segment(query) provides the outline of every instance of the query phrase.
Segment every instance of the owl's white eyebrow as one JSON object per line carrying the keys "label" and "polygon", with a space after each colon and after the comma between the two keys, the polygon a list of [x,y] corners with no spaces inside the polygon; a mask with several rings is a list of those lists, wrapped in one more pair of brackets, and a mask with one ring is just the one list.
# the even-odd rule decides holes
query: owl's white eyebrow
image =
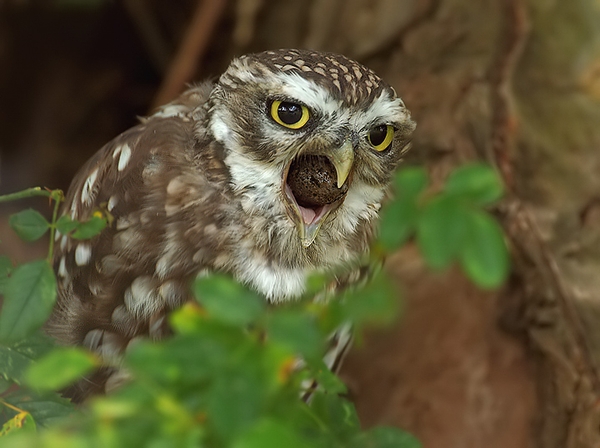
{"label": "owl's white eyebrow", "polygon": [[390,98],[387,92],[383,91],[379,96],[374,99],[370,105],[361,115],[373,122],[384,122],[387,124],[400,124],[404,122],[408,119],[408,114],[403,102],[400,98]]}
{"label": "owl's white eyebrow", "polygon": [[303,103],[314,110],[322,112],[326,114],[332,114],[340,111],[342,104],[341,100],[334,98],[327,89],[309,80],[304,78],[299,74],[291,72],[279,73],[276,76],[281,86],[281,94],[294,98],[301,98]]}

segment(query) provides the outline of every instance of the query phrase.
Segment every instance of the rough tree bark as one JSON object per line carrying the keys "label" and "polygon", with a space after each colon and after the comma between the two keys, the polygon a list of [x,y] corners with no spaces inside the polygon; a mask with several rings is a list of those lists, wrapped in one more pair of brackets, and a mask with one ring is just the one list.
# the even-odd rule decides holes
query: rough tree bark
{"label": "rough tree bark", "polygon": [[597,375],[600,273],[600,132],[599,9],[593,0],[558,2],[543,0],[314,0],[310,2],[262,2],[258,15],[239,14],[237,26],[246,38],[238,42],[237,52],[284,46],[309,47],[344,53],[367,64],[394,85],[406,102],[418,124],[410,161],[426,164],[435,182],[442,180],[451,168],[476,159],[495,165],[507,183],[508,195],[496,212],[507,233],[515,265],[510,282],[499,292],[482,292],[468,283],[457,270],[440,275],[426,272],[413,246],[393,256],[387,266],[405,290],[406,312],[396,328],[374,332],[350,355],[343,372],[365,425],[390,422],[413,432],[429,447],[509,447],[578,448],[600,446],[600,383]]}

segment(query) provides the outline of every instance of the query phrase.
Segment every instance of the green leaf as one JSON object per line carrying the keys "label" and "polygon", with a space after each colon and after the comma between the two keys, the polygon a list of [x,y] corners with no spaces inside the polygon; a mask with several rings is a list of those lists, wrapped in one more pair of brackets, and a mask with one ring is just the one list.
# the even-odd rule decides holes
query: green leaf
{"label": "green leaf", "polygon": [[255,293],[244,287],[227,276],[221,275],[197,279],[194,285],[194,290],[195,296],[199,302],[206,310],[209,316],[227,323],[235,325],[244,326],[254,321],[263,311],[265,307],[265,301]]}
{"label": "green leaf", "polygon": [[267,334],[270,341],[287,347],[294,353],[309,359],[320,357],[323,352],[323,338],[319,331],[315,320],[312,316],[292,310],[281,310],[269,316],[266,324]]}
{"label": "green leaf", "polygon": [[421,448],[422,446],[418,440],[408,433],[397,428],[381,426],[373,428],[364,433],[360,434],[352,443],[352,448]]}
{"label": "green leaf", "polygon": [[56,222],[56,227],[58,231],[65,235],[73,231],[78,227],[80,223],[74,220],[68,215],[62,215]]}
{"label": "green leaf", "polygon": [[504,190],[502,181],[494,169],[489,166],[481,164],[471,164],[459,168],[452,172],[446,182],[445,191],[448,194],[459,196],[467,200],[473,204],[482,206],[491,204],[501,198]]}
{"label": "green leaf", "polygon": [[8,380],[20,383],[28,367],[36,360],[50,351],[54,345],[53,341],[47,336],[40,333],[36,333],[30,337],[19,341],[9,346],[0,345],[0,375]]}
{"label": "green leaf", "polygon": [[381,213],[381,218],[379,228],[379,240],[384,247],[390,252],[398,248],[409,239],[414,230],[418,215],[418,210],[416,202],[411,198],[399,198],[384,208]]}
{"label": "green leaf", "polygon": [[32,209],[28,209],[15,214],[11,215],[9,219],[9,223],[11,227],[21,239],[31,242],[36,240],[43,236],[49,228],[49,223],[40,213]]}
{"label": "green leaf", "polygon": [[62,347],[54,350],[31,366],[26,374],[25,380],[29,385],[37,390],[57,390],[67,386],[99,366],[99,359],[91,353],[81,348],[75,347]]}
{"label": "green leaf", "polygon": [[3,294],[10,275],[13,269],[12,261],[6,256],[0,256],[0,295]]}
{"label": "green leaf", "polygon": [[11,433],[19,431],[29,432],[34,433],[36,428],[35,422],[32,416],[27,412],[19,412],[12,418],[5,423],[0,430],[0,437],[4,437]]}
{"label": "green leaf", "polygon": [[288,448],[310,448],[312,445],[302,439],[302,435],[293,429],[289,423],[277,421],[271,418],[265,418],[252,427],[252,428],[233,443],[232,448],[279,448],[283,447]]}
{"label": "green leaf", "polygon": [[396,249],[402,245],[411,235],[414,231],[416,221],[419,213],[418,208],[418,202],[419,196],[426,187],[428,180],[425,170],[421,168],[408,168],[398,172],[394,180],[394,184],[396,189],[396,198],[392,203],[385,206],[382,211],[379,229],[379,240],[385,248],[391,251]]}
{"label": "green leaf", "polygon": [[459,200],[452,196],[441,195],[434,198],[424,207],[417,224],[417,243],[428,265],[434,269],[442,269],[448,266],[458,254],[465,236],[465,209]]}
{"label": "green leaf", "polygon": [[46,260],[40,260],[20,265],[15,269],[6,286],[4,301],[0,318],[0,342],[13,342],[27,337],[40,328],[50,314],[56,299],[56,280],[52,268]]}
{"label": "green leaf", "polygon": [[[341,312],[343,317],[342,321],[363,325],[369,323],[387,324],[393,321],[397,316],[399,302],[398,299],[399,294],[394,285],[390,280],[383,272],[378,272],[365,287],[356,289],[349,289],[344,292],[340,302]],[[329,305],[335,307],[335,302]]]}
{"label": "green leaf", "polygon": [[313,411],[322,421],[326,423],[330,431],[336,434],[338,438],[345,439],[352,437],[360,431],[360,423],[354,405],[347,400],[335,394],[321,393],[316,392],[313,396],[310,407]]}
{"label": "green leaf", "polygon": [[206,393],[207,412],[209,421],[219,436],[226,440],[233,440],[240,434],[245,431],[259,418],[266,395],[266,390],[262,380],[253,369],[245,370],[241,368],[230,371],[223,371],[215,378],[213,383]]}
{"label": "green leaf", "polygon": [[486,212],[473,210],[467,216],[465,241],[461,247],[460,262],[467,275],[478,285],[483,288],[497,288],[505,281],[509,273],[510,263],[508,251],[500,225]]}
{"label": "green leaf", "polygon": [[407,197],[416,198],[426,187],[428,183],[428,178],[426,170],[421,167],[409,167],[401,170],[397,173],[394,179],[394,186],[396,190],[396,195],[399,197]]}
{"label": "green leaf", "polygon": [[102,216],[98,216],[94,215],[87,221],[79,223],[76,229],[71,236],[72,238],[82,240],[89,239],[99,234],[107,226],[107,222],[106,218]]}
{"label": "green leaf", "polygon": [[47,427],[55,424],[66,417],[76,413],[74,405],[68,400],[59,396],[56,392],[39,394],[27,389],[21,389],[4,397],[5,401],[18,408],[26,411],[30,413],[35,421],[40,426]]}
{"label": "green leaf", "polygon": [[344,382],[323,363],[322,368],[317,371],[314,376],[314,379],[321,389],[325,392],[331,394],[345,394],[348,390]]}

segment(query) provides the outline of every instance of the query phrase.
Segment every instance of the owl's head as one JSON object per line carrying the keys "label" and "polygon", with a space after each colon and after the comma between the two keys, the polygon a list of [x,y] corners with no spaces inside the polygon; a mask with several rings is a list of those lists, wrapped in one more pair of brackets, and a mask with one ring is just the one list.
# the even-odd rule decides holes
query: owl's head
{"label": "owl's head", "polygon": [[210,100],[210,128],[214,138],[225,147],[225,162],[230,170],[232,187],[241,195],[244,209],[249,214],[267,216],[281,227],[293,229],[297,240],[305,250],[326,238],[333,239],[338,234],[350,239],[360,226],[374,221],[393,172],[409,145],[411,134],[415,126],[405,105],[392,88],[367,68],[341,55],[303,50],[278,50],[244,56],[234,60],[213,89]]}

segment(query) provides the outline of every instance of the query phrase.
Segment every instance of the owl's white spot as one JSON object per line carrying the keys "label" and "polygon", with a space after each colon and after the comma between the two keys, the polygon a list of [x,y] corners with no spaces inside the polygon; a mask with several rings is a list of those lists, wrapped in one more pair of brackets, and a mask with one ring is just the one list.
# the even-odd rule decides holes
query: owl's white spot
{"label": "owl's white spot", "polygon": [[155,154],[146,164],[142,172],[142,177],[147,180],[158,173],[159,172],[161,168],[161,164]]}
{"label": "owl's white spot", "polygon": [[166,233],[165,241],[165,245],[160,258],[159,259],[156,264],[155,269],[156,274],[159,279],[165,279],[169,273],[178,268],[181,267],[181,263],[187,261],[185,257],[182,257],[182,243],[180,242],[181,236],[178,226],[169,226]]}
{"label": "owl's white spot", "polygon": [[149,324],[148,333],[150,337],[155,340],[162,339],[164,336],[164,331],[165,315],[163,314],[150,320]]}
{"label": "owl's white spot", "polygon": [[168,195],[178,195],[186,188],[186,184],[183,181],[180,176],[178,176],[171,180],[167,186],[167,190],[166,190]]}
{"label": "owl's white spot", "polygon": [[83,340],[82,345],[88,348],[93,351],[96,351],[99,346],[101,342],[103,337],[104,331],[99,329],[95,329],[88,332],[85,336]]}
{"label": "owl's white spot", "polygon": [[334,79],[333,83],[341,92],[341,86],[339,81],[337,80],[339,79]]}
{"label": "owl's white spot", "polygon": [[299,59],[295,61],[295,64],[299,67],[301,67],[305,65],[305,61],[301,59]]}
{"label": "owl's white spot", "polygon": [[102,285],[99,281],[91,279],[88,285],[88,287],[90,291],[93,295],[98,297],[102,294],[103,290]]}
{"label": "owl's white spot", "polygon": [[100,356],[106,360],[114,360],[116,363],[122,353],[121,338],[116,334],[108,331],[104,331],[102,338],[101,345],[97,348],[97,352],[101,355]]}
{"label": "owl's white spot", "polygon": [[66,278],[68,274],[66,268],[66,261],[64,256],[62,256],[59,263],[58,275],[64,278]]}
{"label": "owl's white spot", "polygon": [[137,317],[146,318],[150,316],[160,309],[163,303],[155,288],[154,282],[150,276],[140,276],[135,279],[126,291],[124,295],[124,302],[127,310]]}
{"label": "owl's white spot", "polygon": [[160,285],[158,291],[160,295],[168,306],[172,308],[178,306],[183,302],[185,298],[180,282],[173,280],[169,280]]}
{"label": "owl's white spot", "polygon": [[84,266],[88,264],[91,258],[92,253],[91,246],[87,243],[82,242],[78,244],[75,253],[75,261],[78,266]]}
{"label": "owl's white spot", "polygon": [[63,235],[60,241],[60,247],[61,251],[65,252],[67,247],[68,238],[67,235]]}
{"label": "owl's white spot", "polygon": [[350,346],[352,339],[352,325],[349,323],[345,323],[334,331],[334,332],[329,339],[335,341],[335,346],[331,347],[323,358],[324,362],[331,371],[337,363],[339,367],[339,364]]}
{"label": "owl's white spot", "polygon": [[172,261],[171,254],[167,253],[159,258],[157,262],[155,267],[155,271],[158,277],[162,279],[166,277],[170,273],[172,265]]}
{"label": "owl's white spot", "polygon": [[111,316],[111,321],[112,325],[120,331],[127,335],[133,335],[138,330],[139,324],[136,322],[131,314],[123,304],[116,306]]}
{"label": "owl's white spot", "polygon": [[115,252],[123,252],[128,254],[135,253],[139,253],[140,248],[142,244],[143,239],[143,235],[133,227],[122,231],[116,234],[113,239],[113,243],[112,247]]}
{"label": "owl's white spot", "polygon": [[70,208],[71,214],[70,213],[71,219],[76,220],[78,216],[79,212],[79,204],[77,198],[78,196],[79,195],[75,194]]}
{"label": "owl's white spot", "polygon": [[286,61],[290,61],[292,60],[292,56],[288,55],[284,56],[284,58]]}
{"label": "owl's white spot", "polygon": [[109,212],[113,210],[118,203],[118,198],[114,195],[110,197],[108,201],[107,208]]}
{"label": "owl's white spot", "polygon": [[108,255],[103,257],[100,263],[96,265],[98,272],[108,276],[112,276],[118,272],[123,268],[123,264],[121,260],[115,255]]}
{"label": "owl's white spot", "polygon": [[130,215],[124,216],[121,217],[117,219],[116,224],[115,226],[116,230],[123,230],[129,228],[136,221],[135,217],[131,214]]}
{"label": "owl's white spot", "polygon": [[136,346],[140,343],[147,341],[147,338],[143,336],[137,336],[133,338],[127,343],[127,345],[124,352],[128,353],[129,352]]}
{"label": "owl's white spot", "polygon": [[239,280],[250,285],[261,293],[269,300],[275,302],[281,302],[300,295],[305,291],[306,272],[302,269],[287,269],[281,266],[276,266],[264,259],[260,261],[253,257],[248,257],[246,261],[240,266],[237,276]]}
{"label": "owl's white spot", "polygon": [[361,79],[363,75],[361,71],[358,67],[354,66],[353,69],[355,75],[358,81],[359,80]]}
{"label": "owl's white spot", "polygon": [[326,75],[325,71],[321,67],[317,67],[313,69],[313,71],[324,76]]}
{"label": "owl's white spot", "polygon": [[152,117],[161,118],[175,117],[179,116],[180,117],[184,115],[189,109],[182,105],[174,104],[170,104],[172,105],[167,105],[160,108],[157,112],[152,115]]}
{"label": "owl's white spot", "polygon": [[94,186],[98,173],[99,169],[97,167],[88,177],[85,182],[82,189],[81,193],[81,197],[80,199],[82,204],[87,205],[94,199],[93,194],[94,196]]}
{"label": "owl's white spot", "polygon": [[118,166],[118,171],[123,171],[126,167],[128,164],[132,154],[131,149],[128,144],[124,144],[121,148],[121,152],[119,157]]}
{"label": "owl's white spot", "polygon": [[114,160],[121,152],[122,148],[121,144],[114,149],[112,156]]}
{"label": "owl's white spot", "polygon": [[105,383],[105,393],[109,394],[113,392],[118,389],[125,384],[131,379],[131,374],[126,370],[122,368],[111,374],[108,378]]}

